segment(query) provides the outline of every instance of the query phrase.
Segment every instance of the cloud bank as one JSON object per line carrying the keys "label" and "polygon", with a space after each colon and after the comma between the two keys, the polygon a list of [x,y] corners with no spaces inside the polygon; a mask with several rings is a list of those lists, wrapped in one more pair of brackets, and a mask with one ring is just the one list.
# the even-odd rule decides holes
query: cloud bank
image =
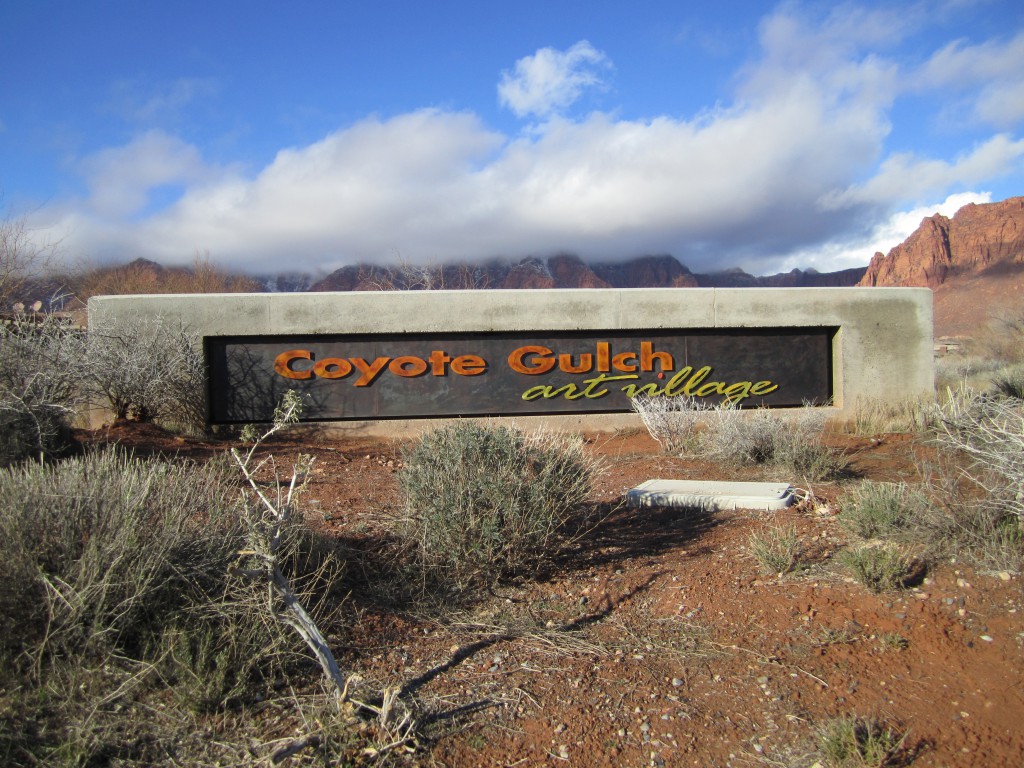
{"label": "cloud bank", "polygon": [[[169,263],[183,263],[200,250],[222,265],[256,272],[329,270],[355,262],[440,262],[572,252],[594,261],[670,252],[697,272],[739,266],[759,274],[812,265],[822,271],[866,264],[876,249],[887,250],[915,228],[900,213],[928,215],[946,200],[985,202],[984,183],[1023,166],[1024,142],[1013,134],[1024,118],[1024,36],[972,46],[954,41],[912,66],[885,54],[904,38],[913,18],[843,5],[823,18],[812,19],[787,4],[761,21],[758,53],[736,76],[733,98],[696,114],[631,119],[605,112],[578,113],[573,110],[587,91],[602,88],[614,64],[586,40],[561,51],[543,47],[500,74],[496,97],[523,122],[520,132],[508,135],[488,127],[474,112],[427,108],[385,119],[369,117],[308,145],[282,149],[267,166],[256,169],[220,166],[171,133],[154,129],[82,160],[78,166],[89,192],[82,198],[48,206],[42,213],[64,238],[65,249],[101,260],[146,257]],[[957,112],[989,130],[986,138],[951,159],[886,151],[894,105],[901,99],[947,90],[955,95]],[[895,239],[883,246],[876,241],[883,234]]]}

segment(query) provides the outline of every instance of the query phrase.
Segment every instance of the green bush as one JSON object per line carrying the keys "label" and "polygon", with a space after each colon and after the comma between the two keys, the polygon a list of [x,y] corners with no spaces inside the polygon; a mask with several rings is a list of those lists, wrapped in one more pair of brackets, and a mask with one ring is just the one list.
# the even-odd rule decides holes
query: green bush
{"label": "green bush", "polygon": [[882,768],[892,764],[905,738],[892,729],[884,727],[875,720],[853,717],[845,717],[832,720],[819,730],[817,739],[819,751],[826,765],[830,768]]}
{"label": "green bush", "polygon": [[912,561],[898,546],[886,543],[875,545],[863,545],[841,552],[839,556],[840,561],[849,568],[855,578],[875,593],[903,587],[910,574]]}
{"label": "green bush", "polygon": [[396,531],[413,546],[422,581],[457,591],[491,584],[542,560],[554,553],[568,518],[586,498],[595,466],[579,439],[545,434],[526,434],[512,427],[492,427],[469,422],[460,422],[427,434],[405,454],[399,478],[405,497],[405,509]]}
{"label": "green bush", "polygon": [[[126,755],[139,746],[136,734],[123,726],[126,711],[148,695],[158,695],[166,722],[190,723],[189,713],[221,710],[258,691],[265,694],[271,682],[303,662],[297,637],[270,613],[266,584],[243,579],[232,571],[247,552],[248,532],[242,517],[238,472],[221,459],[205,464],[138,459],[120,450],[106,450],[52,464],[30,463],[0,471],[0,555],[5,575],[0,587],[0,709],[8,719],[0,732],[0,757],[21,764],[101,764],[113,754]],[[297,592],[310,606],[322,607],[309,593],[324,594],[327,552],[299,523],[282,531],[281,560]],[[149,759],[139,760],[151,765],[174,752],[174,729]]]}
{"label": "green bush", "polygon": [[795,567],[799,546],[798,538],[794,526],[774,527],[766,529],[764,533],[752,533],[748,540],[748,546],[752,555],[758,563],[763,573],[770,574],[786,574]]}
{"label": "green bush", "polygon": [[894,535],[914,527],[919,524],[928,506],[928,500],[922,492],[912,489],[905,483],[893,483],[864,481],[851,490],[843,501],[839,518],[840,525],[849,532],[863,539],[869,539]]}

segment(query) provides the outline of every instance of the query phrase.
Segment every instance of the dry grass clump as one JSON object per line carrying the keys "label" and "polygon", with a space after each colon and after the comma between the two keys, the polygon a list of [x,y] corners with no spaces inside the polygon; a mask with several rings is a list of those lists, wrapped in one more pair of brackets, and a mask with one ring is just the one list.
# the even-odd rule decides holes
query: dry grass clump
{"label": "dry grass clump", "polygon": [[799,550],[799,543],[795,528],[791,526],[768,527],[763,533],[752,533],[748,539],[748,547],[751,554],[758,563],[763,573],[773,575],[780,575],[788,573],[795,567]]}
{"label": "dry grass clump", "polygon": [[918,525],[927,513],[929,502],[924,492],[905,483],[894,483],[863,481],[853,488],[844,499],[838,521],[841,526],[849,532],[863,539],[870,539],[898,535]]}
{"label": "dry grass clump", "polygon": [[829,768],[883,768],[894,764],[905,739],[905,735],[883,725],[876,720],[856,717],[842,717],[828,722],[818,731],[817,744],[820,755]]}
{"label": "dry grass clump", "polygon": [[851,426],[854,434],[868,436],[893,433],[922,434],[934,426],[934,395],[922,396],[893,399],[859,399],[856,404]]}
{"label": "dry grass clump", "polygon": [[513,427],[493,427],[471,422],[461,422],[429,433],[406,454],[399,480],[406,499],[402,516],[396,523],[396,533],[412,546],[417,575],[424,587],[432,585],[456,592],[489,585],[545,560],[558,549],[566,523],[586,498],[596,466],[580,439],[545,433],[526,434]]}
{"label": "dry grass clump", "polygon": [[839,555],[839,559],[851,572],[855,578],[873,592],[883,592],[904,586],[913,572],[914,560],[910,557],[897,545],[886,542],[859,545],[852,549],[842,551]]}

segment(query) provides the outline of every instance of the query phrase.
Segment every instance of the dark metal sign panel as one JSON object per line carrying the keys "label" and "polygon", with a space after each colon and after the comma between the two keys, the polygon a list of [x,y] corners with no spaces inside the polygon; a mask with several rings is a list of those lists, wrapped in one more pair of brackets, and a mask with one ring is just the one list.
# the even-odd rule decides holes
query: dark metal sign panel
{"label": "dark metal sign panel", "polygon": [[745,407],[760,406],[781,407],[828,403],[832,396],[832,348],[835,328],[784,329],[605,331],[510,333],[247,337],[207,337],[206,349],[210,372],[211,422],[234,423],[270,420],[276,403],[286,390],[295,389],[304,397],[306,420],[364,419],[607,412],[629,412],[631,396],[688,397],[714,402],[730,399]]}

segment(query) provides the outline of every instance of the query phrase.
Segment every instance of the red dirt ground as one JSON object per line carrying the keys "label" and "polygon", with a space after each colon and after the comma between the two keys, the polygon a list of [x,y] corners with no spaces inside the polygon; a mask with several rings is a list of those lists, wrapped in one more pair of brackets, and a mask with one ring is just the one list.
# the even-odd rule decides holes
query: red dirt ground
{"label": "red dirt ground", "polygon": [[[812,488],[817,500],[781,513],[725,512],[706,515],[670,510],[633,510],[620,505],[624,490],[651,478],[792,480],[764,470],[729,470],[707,463],[666,457],[644,433],[623,433],[589,440],[607,466],[596,482],[592,501],[605,515],[548,573],[500,593],[460,615],[428,616],[393,612],[354,600],[347,626],[331,638],[343,667],[359,672],[368,687],[400,686],[426,726],[420,749],[402,763],[447,766],[811,766],[825,762],[816,753],[815,732],[838,716],[872,717],[905,735],[897,764],[920,766],[1024,766],[1024,598],[1019,573],[982,573],[963,562],[938,562],[916,588],[875,595],[849,577],[832,556],[848,541],[836,522],[837,501],[854,480]],[[307,522],[356,545],[372,538],[382,518],[396,508],[402,443],[309,434],[280,440],[270,449],[286,466],[299,451],[317,456],[314,478],[304,497]],[[857,476],[880,480],[915,479],[915,444],[909,437],[894,435],[875,439],[838,436]],[[800,538],[802,570],[782,577],[762,574],[748,550],[749,535],[779,524],[795,526]],[[229,443],[167,437],[154,429],[120,426],[88,435],[90,442],[123,442],[139,451],[162,450],[202,458],[225,449]],[[293,723],[271,738],[301,737]]]}

